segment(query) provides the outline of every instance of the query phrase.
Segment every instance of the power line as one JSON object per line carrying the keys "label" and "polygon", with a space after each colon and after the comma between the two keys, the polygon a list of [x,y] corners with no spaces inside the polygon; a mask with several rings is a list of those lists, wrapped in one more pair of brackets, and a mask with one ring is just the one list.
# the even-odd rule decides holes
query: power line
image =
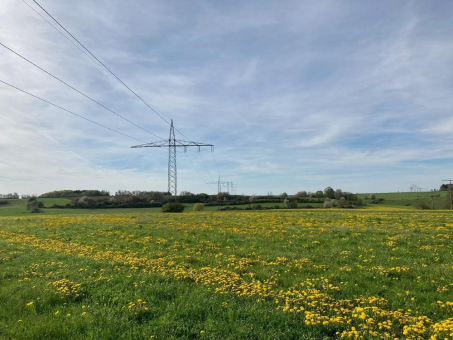
{"label": "power line", "polygon": [[31,6],[24,0],[21,1],[37,14],[45,21],[51,26],[61,35],[67,40],[74,46],[82,52],[98,65],[100,67],[102,66],[98,64],[95,59],[94,59],[87,53],[77,45],[65,35],[56,27],[42,15]]}
{"label": "power line", "polygon": [[[195,153],[199,155],[200,159],[197,159],[197,160],[200,165],[203,164],[204,167],[210,177],[213,182],[214,180],[209,170],[208,169],[206,164],[201,154],[201,148],[199,152],[195,151],[192,151],[188,149],[183,151],[185,152],[183,153],[190,152]],[[200,160],[201,158],[201,162]]]}
{"label": "power line", "polygon": [[212,155],[217,169],[219,177],[220,177],[220,171],[215,157],[214,152],[211,152]]}
{"label": "power line", "polygon": [[186,152],[185,155],[186,156],[193,167],[194,169],[205,184],[209,186],[209,188],[213,189],[209,183],[207,182],[206,181],[196,168],[193,163],[189,156],[188,156]]}
{"label": "power line", "polygon": [[[169,125],[171,125],[169,121],[163,117],[164,114],[160,112],[149,104],[140,96],[134,91],[122,80],[102,62],[89,50],[72,34],[44,8],[35,0],[32,1],[39,6],[50,18],[54,21],[68,34],[91,56],[101,65],[114,77],[122,84],[131,92],[150,109]],[[174,129],[187,139],[191,141],[188,137],[184,135],[181,131],[176,128]]]}
{"label": "power line", "polygon": [[198,153],[198,154],[200,157],[204,166],[212,181],[214,181],[214,180],[206,165],[206,164],[201,154],[202,153]]}
{"label": "power line", "polygon": [[146,129],[145,129],[119,114],[87,95],[64,81],[46,70],[41,67],[12,49],[0,42],[0,45],[16,55],[34,66],[47,74],[60,82],[75,91],[83,96],[93,102],[112,113],[124,120],[144,131],[162,140],[162,138]]}
{"label": "power line", "polygon": [[170,125],[170,123],[164,118],[152,107],[145,101],[135,92],[126,84],[114,73],[103,63],[89,50],[73,35],[58,21],[45,9],[35,0],[33,0],[39,7],[67,33],[86,51],[98,62],[113,76],[119,81],[130,91],[147,106],[153,111],[162,119],[168,124]]}
{"label": "power line", "polygon": [[102,127],[109,130],[127,137],[138,141],[143,142],[142,140],[136,138],[106,126],[102,124],[85,117],[64,108],[46,100],[30,93],[17,87],[6,82],[0,79],[0,82],[8,86],[28,95],[40,100],[48,104],[58,108],[69,113],[85,120]]}
{"label": "power line", "polygon": [[[58,21],[42,6],[35,0],[32,1],[37,5],[55,22],[85,50],[92,57],[101,65],[116,79],[131,92],[151,110],[156,114],[164,121],[173,128],[173,124],[171,124],[168,120],[163,117],[163,113],[161,114],[158,110],[154,108],[149,104],[139,95],[133,90],[100,60],[72,34]],[[186,135],[176,128],[174,129],[177,131],[183,136],[190,142],[196,144],[189,139]],[[91,57],[90,60],[94,61]]]}

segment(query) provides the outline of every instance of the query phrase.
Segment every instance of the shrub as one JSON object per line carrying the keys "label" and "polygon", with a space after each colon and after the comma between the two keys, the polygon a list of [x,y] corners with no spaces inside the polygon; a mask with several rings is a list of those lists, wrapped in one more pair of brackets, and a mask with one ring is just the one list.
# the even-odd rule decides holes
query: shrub
{"label": "shrub", "polygon": [[421,200],[416,203],[415,208],[418,209],[425,210],[430,209],[429,205],[423,200]]}
{"label": "shrub", "polygon": [[5,200],[1,200],[3,201],[0,201],[0,205],[7,205],[8,203],[9,202]]}
{"label": "shrub", "polygon": [[204,204],[200,203],[196,203],[195,205],[194,203],[193,210],[194,211],[203,211],[204,209]]}
{"label": "shrub", "polygon": [[166,213],[169,212],[183,212],[185,208],[185,206],[180,203],[168,203],[163,206],[162,207],[162,212]]}
{"label": "shrub", "polygon": [[297,208],[298,204],[297,200],[285,200],[285,204],[287,208],[292,209],[293,209]]}
{"label": "shrub", "polygon": [[40,208],[41,208],[44,206],[42,202],[38,202],[36,198],[37,197],[32,197],[28,199],[26,207],[30,212],[37,213],[41,212]]}

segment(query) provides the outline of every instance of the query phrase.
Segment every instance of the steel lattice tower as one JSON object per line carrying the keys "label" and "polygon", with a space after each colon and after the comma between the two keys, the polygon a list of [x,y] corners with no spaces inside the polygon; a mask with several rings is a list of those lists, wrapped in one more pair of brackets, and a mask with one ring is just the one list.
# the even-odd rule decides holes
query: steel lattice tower
{"label": "steel lattice tower", "polygon": [[140,145],[132,146],[132,148],[154,147],[165,148],[169,148],[168,169],[168,192],[177,197],[177,159],[176,161],[177,148],[183,147],[185,153],[188,147],[197,147],[199,153],[202,146],[203,147],[211,147],[211,152],[215,151],[214,150],[214,146],[210,144],[199,143],[191,141],[179,140],[175,138],[175,131],[173,123],[171,119],[169,138],[168,140],[163,140],[156,142],[148,143]]}
{"label": "steel lattice tower", "polygon": [[168,192],[177,195],[177,174],[176,151],[176,142],[174,129],[173,120],[171,120],[170,132],[169,136],[168,145],[169,152],[168,165]]}

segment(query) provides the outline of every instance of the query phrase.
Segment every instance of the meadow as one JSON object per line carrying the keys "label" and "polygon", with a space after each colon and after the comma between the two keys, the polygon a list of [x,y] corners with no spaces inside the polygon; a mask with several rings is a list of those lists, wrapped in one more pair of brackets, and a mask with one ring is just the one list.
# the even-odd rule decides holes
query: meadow
{"label": "meadow", "polygon": [[[160,207],[148,208],[124,208],[102,209],[77,209],[55,208],[51,208],[53,204],[64,205],[71,202],[71,198],[39,198],[38,201],[44,204],[43,212],[40,214],[47,215],[89,214],[101,214],[124,213],[154,213],[162,211]],[[30,214],[26,207],[27,203],[27,199],[9,199],[7,205],[0,206],[0,216],[28,216]],[[274,207],[277,205],[281,208],[286,208],[285,204],[283,202],[279,203],[262,203],[260,204],[263,208],[268,207]],[[250,207],[249,203],[242,205],[222,205],[221,208],[225,208],[225,207],[245,209]],[[185,212],[189,212],[193,210],[194,203],[185,203],[184,206],[186,207]],[[205,206],[204,211],[216,211],[220,208],[217,206]],[[316,208],[321,208],[323,204],[321,203],[310,203],[310,205]],[[303,203],[299,205],[302,207],[307,205]]]}
{"label": "meadow", "polygon": [[60,215],[43,214],[0,217],[0,338],[9,339],[397,339],[453,339],[453,215],[448,211],[382,210],[295,210],[216,212],[209,211],[166,214],[137,209],[133,212]]}
{"label": "meadow", "polygon": [[[447,193],[447,191],[438,191],[434,192],[408,192],[386,193],[378,193],[374,194],[377,199],[381,198],[385,200],[377,205],[381,206],[398,207],[409,209],[414,208],[419,201],[424,201],[430,208],[434,202],[434,209],[444,209]],[[363,200],[364,204],[370,204],[370,200],[365,198],[371,194],[358,194],[358,197]],[[431,194],[433,196],[431,199]]]}

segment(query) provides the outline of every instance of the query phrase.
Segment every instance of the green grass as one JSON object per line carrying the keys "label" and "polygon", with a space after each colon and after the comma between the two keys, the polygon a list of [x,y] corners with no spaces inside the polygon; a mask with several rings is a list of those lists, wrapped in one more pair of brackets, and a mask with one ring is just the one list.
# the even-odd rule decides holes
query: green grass
{"label": "green grass", "polygon": [[[383,337],[384,332],[378,329],[377,323],[392,320],[391,337],[402,337],[402,324],[415,324],[411,316],[427,316],[424,338],[433,334],[432,324],[453,317],[452,309],[436,303],[450,301],[453,279],[452,256],[453,216],[450,212],[411,211],[333,210],[294,210],[223,212],[206,212],[177,214],[150,213],[145,209],[131,209],[134,213],[115,213],[110,210],[88,214],[33,215],[0,217],[0,305],[9,307],[0,309],[0,339],[327,339],[338,338],[342,332],[367,325],[379,332],[379,336],[363,336],[368,339]],[[379,316],[366,309],[367,317],[363,319],[346,310],[342,315],[351,319],[351,323],[307,324],[307,311],[329,318],[336,317],[340,306],[346,306],[344,301],[349,301],[347,310],[376,306],[384,316]],[[58,290],[60,280],[69,280],[67,295]],[[370,302],[374,296],[387,302]],[[397,309],[406,313],[403,319]],[[374,323],[365,323],[370,317]],[[297,312],[303,306],[305,311]]]}
{"label": "green grass", "polygon": [[[414,209],[418,201],[423,200],[431,207],[431,200],[430,195],[440,195],[434,199],[434,205],[435,209],[443,209],[446,197],[446,190],[439,192],[431,192],[413,193],[409,192],[395,193],[381,193],[375,194],[376,198],[383,198],[384,202],[377,204],[370,204],[371,200],[365,198],[370,194],[358,194],[364,203],[366,208],[387,207],[410,209]],[[130,208],[104,209],[62,209],[48,208],[55,204],[64,205],[72,201],[68,198],[40,198],[39,201],[42,201],[47,208],[44,208],[42,215],[64,215],[71,214],[78,215],[82,214],[129,213],[156,213],[162,210],[159,208]],[[27,199],[20,199],[16,200],[8,200],[9,204],[5,206],[0,206],[0,216],[21,216],[30,215],[26,208]],[[263,207],[273,207],[277,205],[281,208],[285,208],[284,203],[259,203]],[[222,205],[221,208],[229,207],[234,208],[249,208],[248,204],[242,205]],[[205,206],[204,211],[218,211],[218,206]],[[194,204],[184,204],[186,208],[185,212],[191,212]],[[321,203],[309,203],[312,207],[320,208],[324,205]],[[305,203],[299,203],[300,208],[308,204]]]}
{"label": "green grass", "polygon": [[[434,197],[434,209],[443,209],[444,207],[447,191],[439,191],[437,192],[427,192],[415,193],[411,192],[391,193],[381,193],[373,194],[378,198],[382,198],[386,201],[384,201],[377,206],[403,207],[408,208],[414,208],[419,200],[424,200],[431,207],[432,202],[430,196],[431,195],[438,195],[441,197]],[[372,205],[374,204],[369,204],[371,200],[365,198],[371,194],[358,194],[358,197],[366,204]]]}
{"label": "green grass", "polygon": [[[134,213],[153,213],[162,211],[160,207],[154,208],[125,208],[103,209],[77,209],[55,208],[50,208],[53,204],[64,205],[71,202],[71,199],[63,198],[39,198],[38,201],[43,202],[45,207],[40,215],[64,215],[73,214],[77,215],[84,214],[91,214]],[[4,206],[0,206],[0,216],[19,216],[32,215],[26,210],[27,199],[18,199],[14,200],[8,200],[9,204]],[[282,203],[261,203],[261,207],[273,207],[278,204],[282,209],[286,206]],[[232,208],[236,207],[244,209],[250,206],[247,204],[243,205],[222,205],[221,209],[228,206]],[[205,206],[204,211],[217,211],[219,207],[215,206]],[[186,207],[185,212],[189,212],[193,210],[193,203],[183,204]],[[316,207],[322,207],[322,203],[310,203],[311,206]],[[307,204],[299,204],[299,206],[304,206]]]}

